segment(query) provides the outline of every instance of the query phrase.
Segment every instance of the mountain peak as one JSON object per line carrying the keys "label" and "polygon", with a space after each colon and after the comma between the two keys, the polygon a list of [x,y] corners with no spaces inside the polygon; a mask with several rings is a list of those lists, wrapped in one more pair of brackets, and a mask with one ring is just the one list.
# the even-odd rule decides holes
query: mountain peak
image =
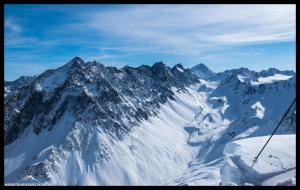
{"label": "mountain peak", "polygon": [[71,68],[74,64],[77,65],[81,65],[81,67],[84,63],[84,61],[80,58],[76,56],[77,57],[75,57],[68,62],[68,63],[63,66],[63,68]]}
{"label": "mountain peak", "polygon": [[259,75],[264,76],[262,77],[272,76],[276,73],[280,71],[279,70],[275,68],[270,68],[267,70],[263,70],[259,72]]}
{"label": "mountain peak", "polygon": [[175,65],[174,66],[171,70],[172,74],[175,70],[175,73],[177,71],[178,73],[178,71],[182,73],[183,71],[184,73],[185,68],[184,70],[183,66],[179,63]]}
{"label": "mountain peak", "polygon": [[159,62],[154,63],[152,67],[166,67],[166,65],[161,61]]}
{"label": "mountain peak", "polygon": [[197,68],[205,69],[209,69],[205,64],[201,63],[198,64],[191,68],[192,69],[199,69]]}
{"label": "mountain peak", "polygon": [[160,61],[161,62],[156,62],[150,69],[154,77],[158,78],[163,81],[165,81],[172,76],[171,72],[169,70],[166,65],[162,62]]}
{"label": "mountain peak", "polygon": [[181,68],[179,69],[184,69],[182,65],[182,64],[179,63],[174,66],[174,67]]}
{"label": "mountain peak", "polygon": [[72,59],[72,60],[76,61],[83,62],[83,60],[77,56]]}
{"label": "mountain peak", "polygon": [[210,79],[211,77],[215,75],[216,74],[207,67],[207,66],[202,63],[199,64],[195,66],[190,69],[192,73],[193,73],[199,77],[200,78],[202,78],[206,80]]}

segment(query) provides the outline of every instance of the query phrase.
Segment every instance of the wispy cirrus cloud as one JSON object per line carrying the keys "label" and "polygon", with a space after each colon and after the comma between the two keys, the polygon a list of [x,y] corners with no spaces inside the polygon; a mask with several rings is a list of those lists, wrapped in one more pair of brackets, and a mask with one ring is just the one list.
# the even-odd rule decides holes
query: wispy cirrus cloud
{"label": "wispy cirrus cloud", "polygon": [[20,33],[21,31],[21,27],[15,23],[14,22],[11,18],[8,18],[4,20],[4,26],[9,29],[13,32],[16,33]]}
{"label": "wispy cirrus cloud", "polygon": [[[138,7],[134,7],[119,11],[101,12],[95,12],[86,14],[82,17],[84,20],[84,26],[98,31],[112,34],[117,37],[127,36],[129,40],[134,40],[145,33],[144,39],[160,40],[162,44],[166,41],[171,45],[171,39],[178,37],[184,38],[187,42],[192,36],[196,42],[203,41],[209,43],[213,36],[235,34],[231,36],[240,39],[239,41],[250,41],[245,38],[250,34],[254,35],[263,34],[278,35],[278,33],[289,33],[290,40],[295,39],[295,6],[291,5],[220,5],[216,6],[212,5],[173,5],[169,6],[165,5],[154,5],[147,6],[142,9]],[[144,32],[150,27],[159,19],[166,14],[169,14],[155,26],[148,35]],[[251,42],[255,43],[262,39],[252,39]],[[271,40],[283,40],[278,37]],[[262,36],[268,40],[268,36]]]}
{"label": "wispy cirrus cloud", "polygon": [[126,45],[130,45],[130,48],[118,49],[119,52],[139,54],[140,53],[162,53],[168,56],[181,54],[183,56],[198,56],[206,52],[227,50],[229,48],[236,48],[242,45],[247,45],[291,41],[295,41],[295,7],[288,5],[279,6],[275,5],[192,5],[149,5],[142,8],[138,6],[128,6],[124,9],[113,11],[90,12],[86,14],[78,15],[82,22],[79,23],[79,27],[108,36],[114,42],[119,41]]}
{"label": "wispy cirrus cloud", "polygon": [[[147,62],[152,63],[163,60],[168,64],[185,61],[189,64],[195,64],[201,61],[201,56],[213,64],[226,56],[231,56],[244,61],[248,49],[243,47],[262,45],[278,43],[295,42],[295,5],[275,5],[218,5],[199,5],[66,5],[44,5],[18,6],[10,12],[5,10],[5,64],[11,60],[10,55],[18,53],[41,55],[47,55],[51,57],[67,57],[80,56],[87,59],[94,59],[98,61],[121,66],[125,64],[138,64]],[[253,51],[253,55],[262,55],[266,56],[266,52]],[[231,62],[234,60],[227,58]]]}

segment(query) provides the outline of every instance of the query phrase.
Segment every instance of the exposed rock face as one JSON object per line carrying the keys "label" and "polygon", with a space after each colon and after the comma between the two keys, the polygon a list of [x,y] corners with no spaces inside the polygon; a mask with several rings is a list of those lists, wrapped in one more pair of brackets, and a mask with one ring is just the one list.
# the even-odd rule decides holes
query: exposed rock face
{"label": "exposed rock face", "polygon": [[173,76],[171,81],[172,85],[178,88],[179,89],[183,89],[184,91],[184,86],[190,85],[198,82],[198,78],[200,78],[189,69],[184,69],[182,65],[180,63],[178,64],[177,64],[170,70]]}
{"label": "exposed rock face", "polygon": [[[78,121],[83,119],[87,122],[107,127],[110,131],[114,133],[118,139],[122,139],[124,134],[131,130],[132,127],[138,125],[139,121],[147,118],[158,113],[159,106],[169,100],[174,100],[174,94],[170,88],[173,87],[184,90],[185,86],[199,82],[197,76],[191,73],[189,69],[184,69],[181,64],[177,64],[171,69],[161,62],[155,63],[152,67],[144,65],[136,68],[126,66],[122,69],[118,69],[113,67],[108,67],[96,62],[90,62],[86,63],[77,56],[65,65],[55,70],[48,70],[25,85],[19,87],[13,92],[11,96],[5,103],[5,121],[4,146],[9,144],[22,135],[26,127],[33,125],[34,132],[38,135],[41,131],[46,129],[51,131],[56,124],[64,114],[68,113]],[[177,68],[181,68],[180,72]]]}
{"label": "exposed rock face", "polygon": [[259,75],[263,77],[272,76],[278,72],[279,72],[279,70],[275,68],[270,68],[267,70],[263,70],[259,72]]}
{"label": "exposed rock face", "polygon": [[5,81],[4,79],[4,102],[5,102],[9,99],[16,89],[22,86],[30,85],[34,80],[37,76],[38,75],[36,75],[32,77],[30,76],[22,76],[18,79],[14,81]]}

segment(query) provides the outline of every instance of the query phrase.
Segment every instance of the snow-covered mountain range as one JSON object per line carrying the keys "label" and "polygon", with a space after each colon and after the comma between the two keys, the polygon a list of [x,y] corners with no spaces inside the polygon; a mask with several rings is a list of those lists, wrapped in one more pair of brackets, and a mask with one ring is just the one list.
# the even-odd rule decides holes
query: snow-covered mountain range
{"label": "snow-covered mountain range", "polygon": [[[188,70],[178,63],[172,69],[160,61],[151,66],[143,65],[135,68],[127,66],[120,69],[105,66],[97,62],[85,62],[76,56],[65,65],[55,70],[48,70],[38,76],[21,78],[15,81],[5,82],[4,105],[4,183],[14,183],[31,178],[39,182],[61,185],[220,185],[218,183],[243,185],[247,184],[264,185],[263,180],[257,180],[222,178],[221,173],[228,174],[226,165],[229,158],[223,154],[230,152],[225,146],[236,141],[270,135],[295,97],[295,71],[280,71],[273,68],[266,71],[257,72],[242,68],[215,73],[201,63]],[[296,105],[294,104],[276,134],[295,135]],[[264,144],[260,141],[257,145],[257,152]]]}

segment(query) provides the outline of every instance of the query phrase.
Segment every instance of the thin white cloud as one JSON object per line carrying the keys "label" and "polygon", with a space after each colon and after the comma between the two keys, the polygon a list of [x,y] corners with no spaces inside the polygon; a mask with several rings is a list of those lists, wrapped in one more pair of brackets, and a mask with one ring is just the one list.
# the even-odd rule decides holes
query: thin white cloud
{"label": "thin white cloud", "polygon": [[169,13],[167,13],[154,24],[145,32],[139,37],[141,37],[150,30],[158,23],[160,22],[158,21],[160,21]]}
{"label": "thin white cloud", "polygon": [[226,43],[234,44],[241,43],[245,43],[250,42],[248,43],[255,42],[256,44],[258,43],[265,42],[284,41],[290,41],[294,39],[294,33],[292,32],[277,33],[267,34],[254,33],[246,32],[238,32],[240,33],[224,34],[212,36],[210,36],[207,38],[213,42]]}
{"label": "thin white cloud", "polygon": [[104,55],[96,56],[91,56],[87,58],[89,59],[86,59],[91,61],[94,60],[99,60],[110,59],[113,57],[107,54]]}
{"label": "thin white cloud", "polygon": [[[248,45],[260,43],[291,41],[295,40],[295,5],[155,5],[149,6],[129,6],[125,9],[114,11],[93,12],[85,13],[80,17],[85,21],[81,23],[81,28],[94,30],[113,38],[124,39],[125,42],[138,48],[130,48],[134,51],[155,51],[160,52],[164,50],[171,52],[183,54],[190,52],[210,51],[219,46],[227,46]],[[142,36],[142,39],[136,36]],[[146,47],[141,47],[145,44]]]}
{"label": "thin white cloud", "polygon": [[[286,5],[282,4],[254,5],[198,5],[120,5],[113,8],[101,9],[101,5],[95,5],[89,10],[87,4],[82,12],[81,6],[73,6],[72,9],[67,9],[67,5],[59,8],[58,14],[63,13],[67,17],[41,28],[33,36],[25,35],[23,31],[32,31],[30,25],[22,25],[10,16],[5,18],[5,42],[5,50],[23,48],[21,52],[39,56],[48,53],[52,55],[58,49],[68,53],[69,47],[74,51],[63,56],[70,55],[70,59],[74,56],[80,54],[85,61],[104,60],[108,63],[115,63],[122,64],[130,56],[134,57],[142,55],[159,54],[167,58],[173,56],[182,56],[182,60],[188,58],[192,61],[199,61],[203,57],[210,60],[226,51],[237,51],[235,55],[241,54],[239,47],[248,45],[252,45],[281,42],[295,42],[295,20],[296,14],[295,5],[291,4]],[[39,13],[53,11],[53,6],[46,6],[42,11],[35,11]],[[5,51],[6,62],[15,52]],[[26,23],[35,22],[28,17]],[[29,52],[35,48],[37,52]]]}
{"label": "thin white cloud", "polygon": [[[122,48],[114,50],[126,51],[130,50],[144,52],[163,52],[161,51],[185,54],[192,52],[214,51],[215,47],[227,46],[248,45],[260,43],[291,41],[295,40],[295,5],[144,5],[134,5],[110,11],[109,10],[82,12],[74,11],[78,17],[75,20],[82,22],[70,22],[63,25],[59,25],[49,28],[49,32],[57,31],[62,31],[68,35],[63,37],[55,44],[77,44],[97,46],[97,45],[108,46],[108,43],[120,43],[137,48]],[[106,36],[105,40],[96,40],[102,36]],[[89,37],[91,33],[94,37]]]}
{"label": "thin white cloud", "polygon": [[4,21],[4,25],[5,27],[10,29],[12,32],[19,33],[21,32],[21,27],[14,22],[11,18],[6,19]]}

